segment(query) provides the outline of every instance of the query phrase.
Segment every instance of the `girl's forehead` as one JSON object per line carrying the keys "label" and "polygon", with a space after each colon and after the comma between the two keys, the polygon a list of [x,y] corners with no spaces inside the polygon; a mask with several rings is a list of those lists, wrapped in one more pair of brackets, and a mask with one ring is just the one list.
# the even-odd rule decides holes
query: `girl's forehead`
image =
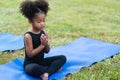
{"label": "girl's forehead", "polygon": [[36,14],[35,14],[34,18],[37,19],[45,19],[45,14],[43,13],[38,13]]}

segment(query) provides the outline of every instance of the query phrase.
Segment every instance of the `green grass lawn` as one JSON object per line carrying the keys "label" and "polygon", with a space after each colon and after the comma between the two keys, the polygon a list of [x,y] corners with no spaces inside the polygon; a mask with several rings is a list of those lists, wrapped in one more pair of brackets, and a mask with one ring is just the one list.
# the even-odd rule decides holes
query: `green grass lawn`
{"label": "green grass lawn", "polygon": [[[48,32],[49,36],[49,41],[52,47],[63,45],[72,41],[82,36],[83,36],[99,40],[116,44],[120,44],[120,10],[119,6],[120,4],[120,0],[49,0],[51,10],[48,13],[46,20],[46,31]],[[17,35],[24,35],[24,34],[30,27],[31,26],[27,23],[27,19],[24,18],[19,12],[19,7],[20,3],[24,0],[1,0],[0,3],[0,33],[5,33],[3,32],[11,33]],[[103,61],[89,67],[84,68],[78,72],[71,75],[64,79],[67,80],[120,80],[120,75],[119,77],[120,71],[120,54],[119,54],[117,55],[116,55],[112,58],[107,59]],[[0,52],[0,64],[2,64],[12,60],[19,57],[23,58],[24,56],[24,48],[23,50],[19,50],[12,52]]]}

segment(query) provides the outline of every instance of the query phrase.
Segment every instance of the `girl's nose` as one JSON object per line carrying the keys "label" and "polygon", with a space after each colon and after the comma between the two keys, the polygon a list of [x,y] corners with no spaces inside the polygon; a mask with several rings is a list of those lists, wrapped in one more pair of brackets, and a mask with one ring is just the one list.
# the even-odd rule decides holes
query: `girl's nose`
{"label": "girl's nose", "polygon": [[41,22],[41,25],[44,26],[45,24],[45,22]]}

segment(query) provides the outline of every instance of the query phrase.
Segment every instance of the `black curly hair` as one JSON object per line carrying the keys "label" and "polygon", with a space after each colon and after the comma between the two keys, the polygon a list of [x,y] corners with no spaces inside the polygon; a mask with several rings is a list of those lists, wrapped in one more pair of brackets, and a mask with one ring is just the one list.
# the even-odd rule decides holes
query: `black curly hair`
{"label": "black curly hair", "polygon": [[21,3],[20,7],[20,11],[22,14],[23,15],[30,20],[32,20],[32,18],[36,15],[34,14],[41,12],[39,13],[44,13],[46,15],[49,9],[49,5],[47,1],[45,0],[36,0],[32,1],[30,0],[25,0],[25,1]]}

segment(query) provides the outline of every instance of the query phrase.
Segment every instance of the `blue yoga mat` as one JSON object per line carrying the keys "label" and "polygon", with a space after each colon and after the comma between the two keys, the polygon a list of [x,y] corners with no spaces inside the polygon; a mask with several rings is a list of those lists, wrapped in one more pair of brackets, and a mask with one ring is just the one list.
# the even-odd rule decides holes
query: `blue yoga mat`
{"label": "blue yoga mat", "polygon": [[[65,65],[63,66],[63,70],[60,72],[58,72],[49,77],[49,80],[55,79],[60,80],[62,80],[65,76],[65,75],[69,73],[73,73],[78,71],[83,67],[92,65],[94,62],[98,62],[114,55],[118,53],[119,51],[120,53],[120,45],[104,42],[98,40],[94,40],[89,38],[82,37],[74,41],[63,46],[59,46],[51,49],[50,53],[47,55],[45,56],[47,57],[56,55],[60,55],[62,54],[66,56],[67,57],[67,61]],[[0,80],[39,80],[38,78],[34,78],[30,76],[25,73],[22,66],[23,66],[23,59],[17,58],[19,59],[16,59],[12,61],[2,65],[0,65]]]}
{"label": "blue yoga mat", "polygon": [[0,52],[4,51],[8,51],[17,50],[23,48],[24,46],[23,39],[25,38],[22,36],[17,36],[7,33],[3,33],[1,34],[0,35]]}

